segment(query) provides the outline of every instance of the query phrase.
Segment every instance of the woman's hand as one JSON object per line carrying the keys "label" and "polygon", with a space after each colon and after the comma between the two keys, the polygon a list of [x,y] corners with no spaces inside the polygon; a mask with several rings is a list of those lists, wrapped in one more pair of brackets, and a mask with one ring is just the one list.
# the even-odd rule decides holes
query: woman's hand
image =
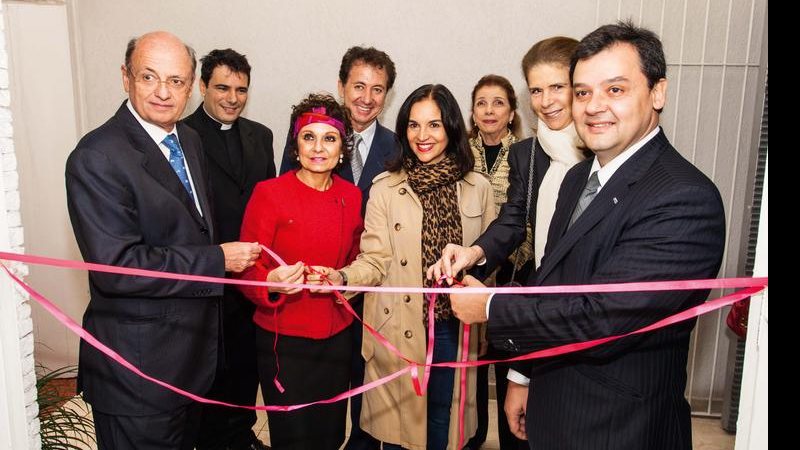
{"label": "woman's hand", "polygon": [[[304,280],[304,265],[302,262],[298,262],[292,265],[280,266],[269,272],[266,281],[271,282],[295,284],[303,284]],[[302,288],[284,287],[269,287],[269,292],[276,292],[286,294],[294,294],[300,292]]]}
{"label": "woman's hand", "polygon": [[[307,270],[306,280],[307,284],[324,285],[342,285],[342,278],[338,271],[330,267],[320,266],[310,266]],[[323,289],[310,289],[310,292],[315,293],[331,293],[331,290]]]}

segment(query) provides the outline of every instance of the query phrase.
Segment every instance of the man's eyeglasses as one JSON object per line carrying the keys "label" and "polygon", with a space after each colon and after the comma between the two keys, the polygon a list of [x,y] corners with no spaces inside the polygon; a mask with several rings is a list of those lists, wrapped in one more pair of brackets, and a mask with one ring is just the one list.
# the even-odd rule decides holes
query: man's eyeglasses
{"label": "man's eyeglasses", "polygon": [[182,91],[187,87],[188,83],[186,79],[176,76],[170,77],[165,80],[161,80],[158,76],[152,73],[145,72],[134,75],[129,70],[129,73],[133,78],[135,82],[149,89],[156,89],[160,84],[165,83],[166,87],[171,91],[176,92]]}

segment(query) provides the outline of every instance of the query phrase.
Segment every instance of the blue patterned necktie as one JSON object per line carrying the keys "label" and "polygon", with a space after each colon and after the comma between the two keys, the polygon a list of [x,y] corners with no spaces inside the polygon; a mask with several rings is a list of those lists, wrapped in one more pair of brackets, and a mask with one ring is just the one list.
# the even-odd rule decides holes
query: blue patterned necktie
{"label": "blue patterned necktie", "polygon": [[194,202],[194,197],[193,192],[186,169],[186,167],[183,152],[179,142],[175,134],[170,134],[166,136],[162,142],[170,151],[169,162],[175,172],[191,198]]}
{"label": "blue patterned necktie", "polygon": [[594,171],[590,176],[576,206],[568,226],[568,228],[572,226],[578,218],[589,205],[595,197],[600,186],[598,175],[598,171]]}

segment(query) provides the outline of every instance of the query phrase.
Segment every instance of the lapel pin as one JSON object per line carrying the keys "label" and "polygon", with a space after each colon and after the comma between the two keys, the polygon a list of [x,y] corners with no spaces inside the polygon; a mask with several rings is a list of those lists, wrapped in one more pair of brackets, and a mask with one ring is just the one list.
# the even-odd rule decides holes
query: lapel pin
{"label": "lapel pin", "polygon": [[612,200],[614,205],[616,205],[618,203],[618,199],[615,197],[614,196]]}

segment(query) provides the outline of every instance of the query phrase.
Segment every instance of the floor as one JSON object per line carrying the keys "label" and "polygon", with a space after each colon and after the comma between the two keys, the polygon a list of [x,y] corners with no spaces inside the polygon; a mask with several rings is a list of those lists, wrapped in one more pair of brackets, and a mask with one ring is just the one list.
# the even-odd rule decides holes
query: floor
{"label": "floor", "polygon": [[[692,418],[693,434],[693,450],[733,450],[734,446],[735,436],[729,434],[723,430],[720,425],[720,420],[716,418]],[[487,440],[481,448],[484,450],[499,450],[499,446],[496,429],[496,400],[489,400],[489,409],[490,425]],[[267,426],[266,413],[262,411],[257,412],[257,422],[254,429],[258,435],[264,442],[269,443],[269,431]],[[90,447],[91,450],[96,447]]]}
{"label": "floor", "polygon": [[[721,428],[719,419],[715,418],[692,418],[693,436],[693,450],[733,450],[734,446],[735,436],[727,433]],[[490,424],[486,442],[481,448],[483,450],[500,450],[497,434],[496,416],[497,407],[496,400],[489,400],[489,410]],[[266,413],[259,410],[257,415],[258,419],[254,429],[263,442],[269,443],[269,431],[267,426]],[[349,433],[349,422],[348,424],[348,435]]]}

